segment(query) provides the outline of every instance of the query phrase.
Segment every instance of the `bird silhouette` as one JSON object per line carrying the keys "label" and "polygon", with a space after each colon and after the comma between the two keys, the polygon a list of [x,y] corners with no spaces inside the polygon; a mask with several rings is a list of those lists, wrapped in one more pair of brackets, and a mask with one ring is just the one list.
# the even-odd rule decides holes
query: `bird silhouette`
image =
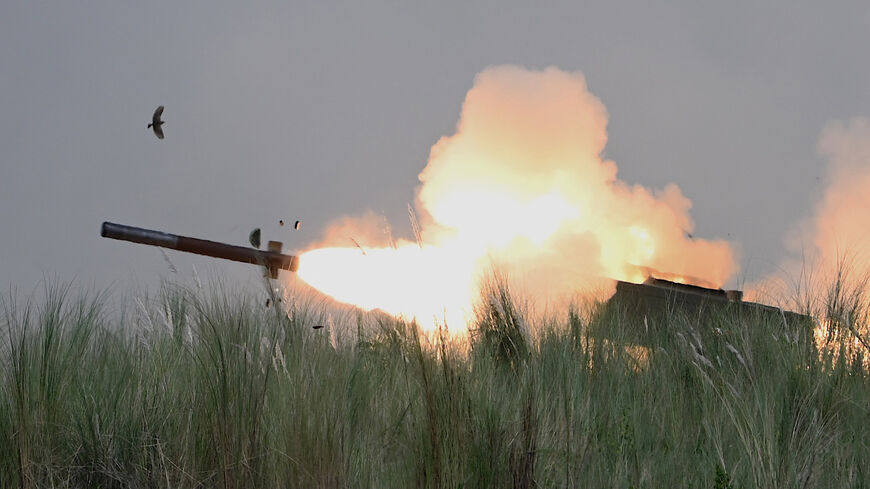
{"label": "bird silhouette", "polygon": [[162,114],[164,110],[164,106],[160,105],[155,111],[152,117],[152,122],[148,124],[147,128],[152,128],[155,135],[160,139],[164,139],[164,134],[161,126],[166,122],[160,119]]}

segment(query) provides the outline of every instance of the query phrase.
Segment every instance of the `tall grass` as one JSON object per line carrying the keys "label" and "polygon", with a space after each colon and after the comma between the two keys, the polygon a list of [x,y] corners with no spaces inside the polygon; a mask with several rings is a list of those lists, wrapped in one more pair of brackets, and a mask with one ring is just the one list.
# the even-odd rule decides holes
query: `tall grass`
{"label": "tall grass", "polygon": [[155,296],[138,298],[117,309],[104,295],[79,293],[67,285],[47,287],[41,298],[4,297],[0,338],[0,482],[3,487],[486,487],[870,487],[870,429],[870,377],[861,356],[816,347],[811,331],[792,326],[774,316],[732,311],[698,319],[671,313],[654,324],[610,308],[572,309],[529,332],[529,321],[502,280],[496,279],[485,288],[468,341],[449,337],[445,331],[423,332],[413,324],[382,318],[371,324],[350,315],[323,329],[321,312],[286,302],[267,308],[251,295],[216,286],[204,291],[166,284]]}

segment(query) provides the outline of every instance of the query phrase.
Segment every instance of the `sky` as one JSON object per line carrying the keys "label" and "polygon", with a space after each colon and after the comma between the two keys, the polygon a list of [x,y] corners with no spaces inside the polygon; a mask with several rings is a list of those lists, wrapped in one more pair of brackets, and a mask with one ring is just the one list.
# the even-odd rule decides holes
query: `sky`
{"label": "sky", "polygon": [[[308,247],[334,220],[374,212],[399,236],[413,238],[408,211],[433,144],[455,132],[464,99],[479,73],[492,66],[513,65],[534,71],[552,67],[581,75],[607,111],[607,143],[602,156],[616,163],[620,180],[658,190],[674,182],[690,201],[695,236],[730,241],[738,253],[739,271],[729,285],[740,286],[776,271],[794,248],[794,230],[824,199],[831,151],[822,142],[826,129],[870,114],[870,64],[865,61],[870,41],[870,6],[865,2],[671,2],[664,6],[643,2],[480,2],[261,2],[253,5],[224,2],[4,2],[0,13],[0,289],[32,290],[46,277],[109,288],[155,284],[172,274],[163,255],[155,248],[99,238],[100,223],[110,221],[245,246],[250,230],[261,227],[264,240],[280,239],[288,253]],[[258,274],[252,267],[172,252],[167,255],[180,275],[201,274],[245,282]],[[156,106],[164,104],[165,140],[158,140],[146,127]],[[303,221],[300,231],[277,223]]]}

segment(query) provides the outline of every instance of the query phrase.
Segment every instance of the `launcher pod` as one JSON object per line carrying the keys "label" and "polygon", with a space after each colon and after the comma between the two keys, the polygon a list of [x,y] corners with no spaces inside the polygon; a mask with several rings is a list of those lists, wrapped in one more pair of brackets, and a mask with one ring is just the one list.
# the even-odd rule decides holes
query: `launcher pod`
{"label": "launcher pod", "polygon": [[268,249],[264,251],[252,248],[232,245],[213,241],[183,236],[152,230],[108,222],[103,222],[101,230],[102,237],[133,242],[234,261],[264,266],[268,270],[269,276],[273,279],[277,278],[279,270],[297,271],[299,263],[297,256],[281,254],[282,243],[277,241],[269,241]]}

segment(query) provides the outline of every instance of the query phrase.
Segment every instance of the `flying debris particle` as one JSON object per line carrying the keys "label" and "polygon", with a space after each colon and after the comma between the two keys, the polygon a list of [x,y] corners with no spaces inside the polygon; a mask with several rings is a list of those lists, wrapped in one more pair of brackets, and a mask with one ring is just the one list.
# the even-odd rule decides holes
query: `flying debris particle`
{"label": "flying debris particle", "polygon": [[324,328],[324,325],[315,325],[311,328],[315,330],[316,330]]}
{"label": "flying debris particle", "polygon": [[261,243],[260,236],[261,232],[260,228],[256,228],[249,234],[249,240],[252,246],[259,249]]}
{"label": "flying debris particle", "polygon": [[279,220],[279,225],[283,227],[284,226],[284,222],[283,220]]}
{"label": "flying debris particle", "polygon": [[299,230],[301,226],[301,222],[300,220],[296,220],[294,225],[294,229],[297,230]]}
{"label": "flying debris particle", "polygon": [[417,216],[409,202],[408,209],[409,219],[411,223],[415,238],[421,249],[423,247],[422,234],[419,222]]}
{"label": "flying debris particle", "polygon": [[350,239],[360,250],[361,252],[365,257],[366,253],[365,251],[361,246],[355,239],[351,237]]}
{"label": "flying debris particle", "polygon": [[164,110],[164,106],[162,105],[157,108],[153,114],[151,123],[149,123],[147,127],[153,129],[154,134],[160,139],[164,139],[164,134],[162,129],[162,125],[166,122],[160,119]]}

